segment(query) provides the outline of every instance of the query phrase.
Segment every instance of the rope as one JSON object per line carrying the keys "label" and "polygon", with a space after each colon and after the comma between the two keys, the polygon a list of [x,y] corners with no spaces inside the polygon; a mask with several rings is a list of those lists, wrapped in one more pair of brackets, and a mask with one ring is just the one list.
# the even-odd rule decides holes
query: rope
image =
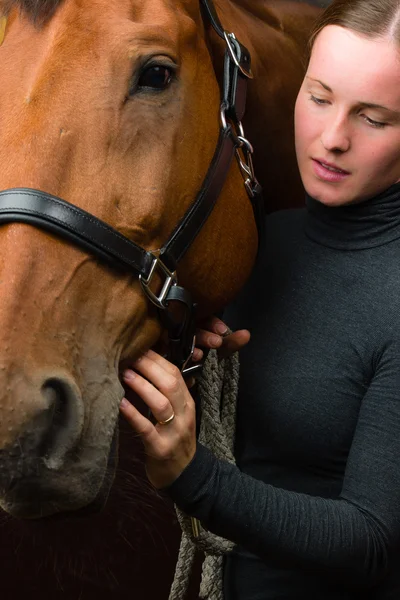
{"label": "rope", "polygon": [[[236,420],[236,404],[239,375],[239,364],[238,353],[228,358],[219,360],[216,350],[211,350],[205,362],[199,383],[199,392],[202,416],[199,437],[199,441],[206,446],[219,458],[234,464],[234,440]],[[170,591],[169,600],[185,600],[189,587],[190,577],[198,548],[206,554],[203,563],[199,597],[203,600],[223,600],[222,569],[224,555],[233,549],[233,543],[209,532],[200,526],[200,535],[195,538],[193,534],[192,520],[176,507],[179,522],[182,529],[182,538],[176,567],[174,580]]]}

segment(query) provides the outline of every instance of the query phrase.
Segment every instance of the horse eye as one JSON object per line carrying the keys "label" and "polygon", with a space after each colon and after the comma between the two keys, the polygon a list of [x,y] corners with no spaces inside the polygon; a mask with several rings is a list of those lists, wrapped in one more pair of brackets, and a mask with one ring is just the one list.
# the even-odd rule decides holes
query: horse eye
{"label": "horse eye", "polygon": [[141,75],[137,83],[137,89],[144,88],[158,90],[165,90],[169,85],[173,77],[173,70],[166,66],[153,66],[146,69]]}

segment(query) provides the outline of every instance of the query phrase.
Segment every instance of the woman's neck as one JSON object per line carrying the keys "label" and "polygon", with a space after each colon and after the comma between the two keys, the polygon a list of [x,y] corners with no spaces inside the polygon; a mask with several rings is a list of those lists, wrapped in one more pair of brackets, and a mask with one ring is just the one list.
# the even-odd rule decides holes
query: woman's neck
{"label": "woman's neck", "polygon": [[307,195],[306,196],[307,216],[305,230],[307,236],[318,243],[325,246],[343,250],[353,250],[369,248],[386,244],[400,237],[400,183],[397,183],[384,192],[364,202],[337,207],[327,206]]}

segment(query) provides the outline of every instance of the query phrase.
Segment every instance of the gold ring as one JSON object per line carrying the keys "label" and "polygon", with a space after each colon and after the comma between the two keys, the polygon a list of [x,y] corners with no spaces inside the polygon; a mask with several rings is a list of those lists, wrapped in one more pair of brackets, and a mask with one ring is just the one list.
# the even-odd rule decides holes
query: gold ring
{"label": "gold ring", "polygon": [[168,424],[173,421],[173,420],[175,417],[175,413],[173,413],[169,418],[163,421],[158,421],[156,422],[160,425],[164,425]]}

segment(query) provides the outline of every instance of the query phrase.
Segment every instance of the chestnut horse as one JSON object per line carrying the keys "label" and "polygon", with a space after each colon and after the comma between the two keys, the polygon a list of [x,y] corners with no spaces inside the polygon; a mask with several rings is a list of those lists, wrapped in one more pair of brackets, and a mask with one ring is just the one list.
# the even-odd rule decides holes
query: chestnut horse
{"label": "chestnut horse", "polygon": [[[0,0],[1,81],[0,94],[0,189],[29,188],[57,196],[99,218],[145,250],[160,249],[196,197],[212,160],[219,136],[222,69],[226,45],[206,20],[198,0],[35,0]],[[143,293],[136,275],[113,269],[85,250],[51,233],[24,223],[10,223],[0,226],[0,508],[14,517],[31,519],[80,510],[98,500],[102,503],[113,480],[118,406],[124,392],[119,380],[119,370],[156,342],[163,331],[156,310]],[[249,84],[245,130],[255,149],[255,164],[269,210],[302,203],[302,193],[294,158],[292,112],[304,69],[305,42],[318,10],[308,5],[283,1],[219,0],[215,4],[221,22],[251,51],[254,80]],[[215,209],[178,267],[178,280],[190,291],[204,316],[220,308],[235,296],[251,270],[257,250],[257,234],[252,207],[236,162],[230,169]]]}

